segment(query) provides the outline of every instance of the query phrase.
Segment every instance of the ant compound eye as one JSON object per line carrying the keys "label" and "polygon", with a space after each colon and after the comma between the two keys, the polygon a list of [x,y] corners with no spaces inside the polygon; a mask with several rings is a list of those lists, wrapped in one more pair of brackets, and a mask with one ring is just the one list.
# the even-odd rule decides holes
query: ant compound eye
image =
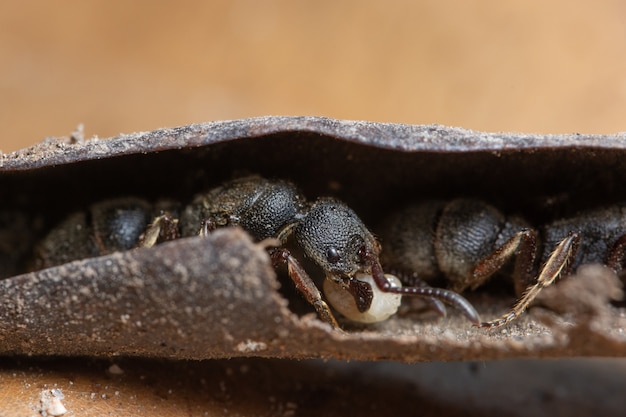
{"label": "ant compound eye", "polygon": [[327,249],[326,257],[328,262],[332,264],[335,264],[340,261],[341,257],[338,251],[335,247],[331,247]]}
{"label": "ant compound eye", "polygon": [[358,251],[357,254],[361,262],[366,262],[368,257],[368,253],[367,249],[365,245],[361,245],[363,246],[360,246]]}

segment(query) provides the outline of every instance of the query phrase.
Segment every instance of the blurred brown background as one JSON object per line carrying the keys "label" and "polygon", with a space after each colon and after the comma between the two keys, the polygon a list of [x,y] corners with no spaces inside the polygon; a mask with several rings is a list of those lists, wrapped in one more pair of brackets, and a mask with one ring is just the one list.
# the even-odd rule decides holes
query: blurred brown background
{"label": "blurred brown background", "polygon": [[[475,0],[304,1],[272,0],[190,1],[170,2],[154,0],[115,2],[101,0],[27,1],[0,1],[0,150],[7,152],[36,143],[47,136],[66,136],[80,123],[84,123],[86,136],[106,136],[205,121],[267,115],[319,115],[337,118],[408,123],[437,123],[491,131],[611,133],[626,130],[626,5],[623,1],[533,0],[510,2]],[[196,364],[123,362],[124,376],[110,377],[107,364],[9,360],[0,365],[0,415],[24,415],[38,408],[42,388],[63,387],[70,415],[105,414],[117,406],[116,415],[152,415],[156,406],[161,415],[190,415],[212,407],[249,407],[236,396],[219,385],[232,374],[231,362],[206,362],[196,371]],[[476,414],[523,415],[529,402],[510,402],[504,414],[494,406],[494,397],[482,395],[495,385],[502,386],[502,405],[520,392],[536,395],[546,415],[556,415],[564,403],[574,408],[586,403],[623,411],[623,360],[598,364],[561,362],[554,372],[541,363],[486,363],[478,368],[486,381],[451,392],[440,379],[465,382],[464,376],[477,374],[472,364],[416,370],[414,375],[425,375],[424,382],[400,383],[427,395],[434,386],[444,400],[475,406]],[[265,386],[255,398],[257,407],[278,407],[267,398],[293,402],[301,392],[289,369],[276,377],[290,386]],[[517,366],[530,383],[502,384],[514,371],[508,366]],[[274,375],[272,366],[259,360],[248,365],[253,373]],[[556,394],[538,386],[533,377],[554,385]],[[194,386],[186,367],[207,383]],[[355,392],[373,387],[357,379]],[[592,395],[596,386],[611,401]],[[146,371],[152,385],[144,388]]]}
{"label": "blurred brown background", "polygon": [[619,1],[590,2],[569,0],[509,2],[487,1],[319,1],[255,0],[166,2],[150,0],[123,2],[71,0],[59,3],[46,1],[0,2],[0,149],[6,152],[38,142],[44,137],[66,135],[83,122],[86,136],[105,136],[197,122],[265,115],[321,115],[337,118],[414,123],[438,123],[492,131],[611,133],[626,130],[626,3]]}

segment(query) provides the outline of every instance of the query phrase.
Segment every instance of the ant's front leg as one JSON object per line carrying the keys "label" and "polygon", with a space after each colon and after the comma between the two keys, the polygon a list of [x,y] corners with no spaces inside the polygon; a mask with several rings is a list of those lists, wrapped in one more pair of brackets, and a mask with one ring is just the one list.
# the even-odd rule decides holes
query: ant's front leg
{"label": "ant's front leg", "polygon": [[287,263],[288,273],[296,288],[316,310],[321,320],[327,323],[337,330],[341,329],[330,309],[325,301],[323,301],[321,293],[313,281],[300,264],[291,254],[287,249],[281,248],[270,249],[270,255],[274,264]]}

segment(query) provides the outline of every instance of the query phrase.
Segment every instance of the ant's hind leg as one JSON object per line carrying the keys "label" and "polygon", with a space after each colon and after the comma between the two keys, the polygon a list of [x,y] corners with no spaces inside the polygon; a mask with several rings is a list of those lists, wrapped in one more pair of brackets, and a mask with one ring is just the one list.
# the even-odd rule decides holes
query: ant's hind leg
{"label": "ant's hind leg", "polygon": [[494,328],[502,326],[518,318],[528,307],[534,300],[543,288],[551,285],[560,276],[568,273],[571,261],[575,256],[579,246],[581,237],[579,233],[570,233],[570,235],[560,241],[544,265],[537,279],[536,283],[528,288],[514,306],[510,312],[497,319],[487,322],[480,323],[480,327]]}
{"label": "ant's hind leg", "polygon": [[515,255],[516,259],[513,274],[516,295],[520,297],[532,282],[535,273],[534,269],[537,252],[537,232],[531,229],[523,229],[516,233],[503,244],[475,265],[469,287],[473,290],[480,286],[490,277],[499,270]]}
{"label": "ant's hind leg", "polygon": [[606,260],[606,264],[609,268],[613,269],[615,273],[620,277],[624,267],[624,261],[626,261],[626,234],[621,236],[620,236],[618,240],[614,243],[609,252]]}

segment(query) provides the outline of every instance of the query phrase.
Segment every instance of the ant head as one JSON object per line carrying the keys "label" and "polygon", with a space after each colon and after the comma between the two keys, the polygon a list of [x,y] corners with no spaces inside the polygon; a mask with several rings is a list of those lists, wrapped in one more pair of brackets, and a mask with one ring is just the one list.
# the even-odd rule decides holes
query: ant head
{"label": "ant head", "polygon": [[381,247],[353,210],[340,201],[330,198],[322,198],[315,202],[305,216],[295,228],[294,233],[295,240],[302,248],[307,256],[313,259],[324,271],[327,278],[340,284],[355,297],[360,309],[368,309],[373,295],[369,284],[359,281],[355,277],[357,273],[373,273],[382,272],[378,258]]}

